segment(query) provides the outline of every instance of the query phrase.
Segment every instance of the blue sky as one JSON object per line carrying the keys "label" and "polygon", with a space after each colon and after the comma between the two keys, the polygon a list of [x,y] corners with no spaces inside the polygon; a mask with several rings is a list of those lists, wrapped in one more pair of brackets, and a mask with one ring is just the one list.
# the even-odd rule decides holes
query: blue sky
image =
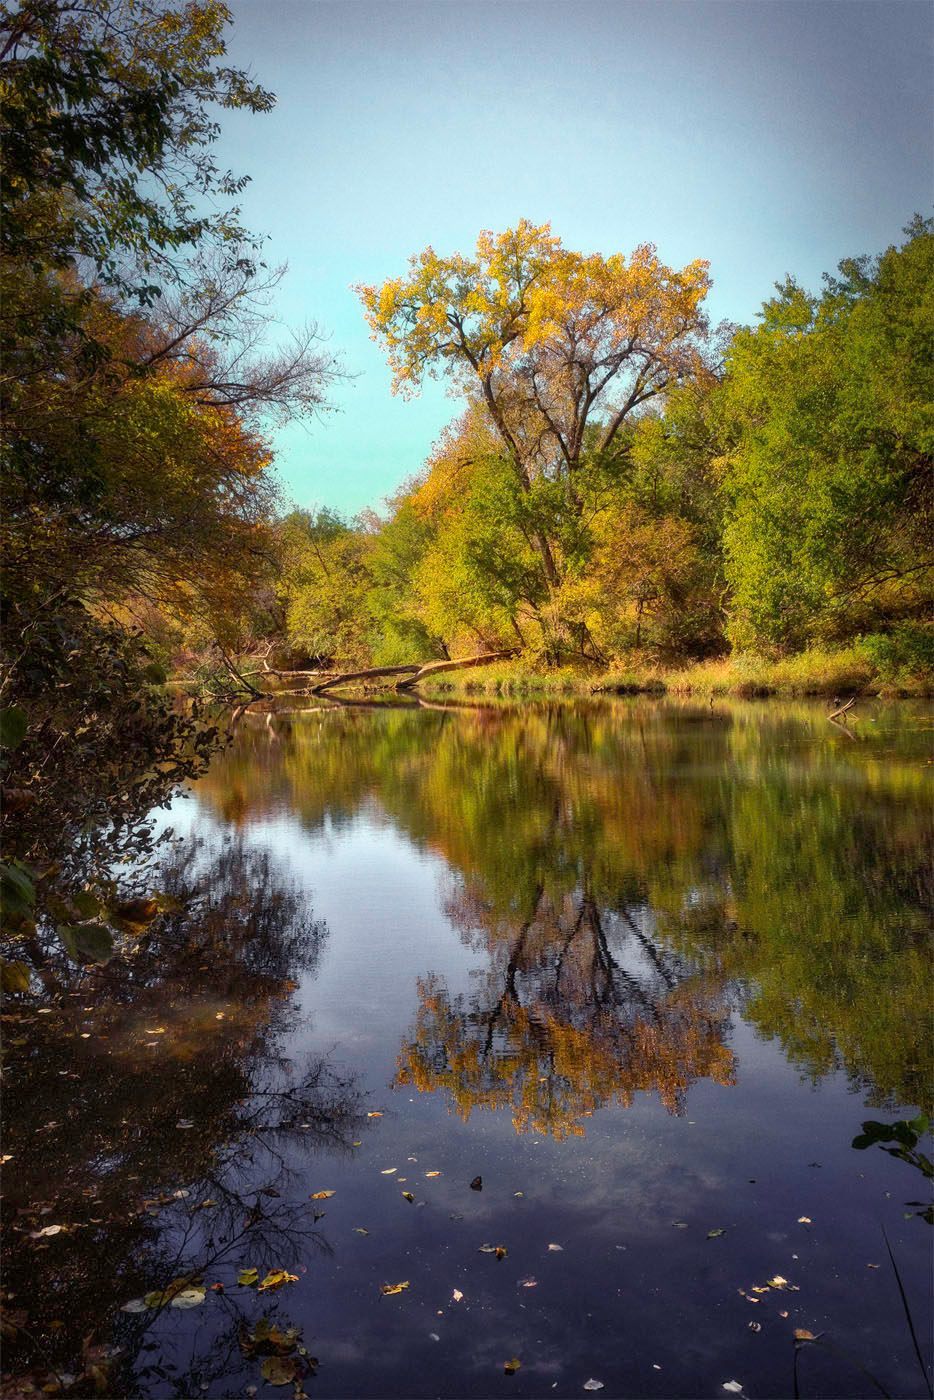
{"label": "blue sky", "polygon": [[261,117],[225,112],[218,159],[252,178],[241,203],[247,228],[269,234],[268,260],[290,264],[276,307],[284,324],[317,321],[356,378],[331,396],[336,410],[309,427],[291,426],[276,435],[278,469],[288,496],[302,506],[326,505],[349,514],[380,502],[421,466],[436,435],[458,408],[438,383],[410,402],[391,397],[389,372],[350,286],[401,274],[409,257],[431,243],[439,253],[471,250],[480,229],[502,230],[523,217],[550,225],[568,247],[607,254],[654,241],[664,261],[680,266],[697,256],[709,260],[715,287],[707,304],[713,318],[748,322],[786,272],[813,289],[844,255],[880,251],[894,241],[913,212],[930,213],[934,167],[931,6],[924,0],[614,0],[337,0],[233,0],[228,55],[279,95],[275,112]]}

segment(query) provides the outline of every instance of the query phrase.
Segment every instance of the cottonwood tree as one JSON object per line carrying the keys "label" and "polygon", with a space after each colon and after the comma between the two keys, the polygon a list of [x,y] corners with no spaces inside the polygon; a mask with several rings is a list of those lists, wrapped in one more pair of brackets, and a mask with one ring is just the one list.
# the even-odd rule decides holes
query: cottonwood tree
{"label": "cottonwood tree", "polygon": [[[357,288],[375,338],[382,343],[394,373],[394,392],[416,393],[426,375],[449,374],[454,386],[482,402],[521,491],[530,493],[538,480],[563,481],[571,510],[577,509],[576,479],[587,461],[608,459],[619,449],[624,426],[639,409],[674,384],[710,373],[709,325],[702,306],[709,287],[708,264],[697,259],[679,271],[662,264],[653,245],[640,245],[627,260],[621,253],[606,257],[568,251],[549,229],[524,220],[500,235],[482,232],[472,259],[458,254],[441,258],[431,247],[412,258],[408,275]],[[547,586],[560,582],[561,560],[547,530],[538,524],[533,532]]]}

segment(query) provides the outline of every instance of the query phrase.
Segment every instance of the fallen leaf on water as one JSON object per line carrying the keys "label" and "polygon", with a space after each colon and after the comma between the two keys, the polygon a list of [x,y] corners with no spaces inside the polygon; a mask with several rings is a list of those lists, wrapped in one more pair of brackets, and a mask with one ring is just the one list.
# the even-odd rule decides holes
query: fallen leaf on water
{"label": "fallen leaf on water", "polygon": [[595,1379],[589,1379],[583,1384],[583,1389],[587,1391],[597,1391],[604,1388],[604,1383]]}
{"label": "fallen leaf on water", "polygon": [[495,1253],[496,1247],[490,1244],[486,1243],[479,1247],[478,1252],[489,1253]]}
{"label": "fallen leaf on water", "polygon": [[497,1259],[500,1260],[507,1256],[508,1250],[502,1246],[497,1246],[494,1252]]}
{"label": "fallen leaf on water", "polygon": [[801,1328],[796,1328],[794,1332],[795,1340],[801,1342],[817,1340],[814,1334],[807,1329]]}
{"label": "fallen leaf on water", "polygon": [[298,1281],[297,1275],[293,1275],[282,1269],[275,1269],[269,1271],[257,1290],[258,1292],[279,1290],[284,1284]]}
{"label": "fallen leaf on water", "polygon": [[559,1244],[555,1243],[550,1243],[548,1246],[548,1251],[559,1252],[563,1251],[563,1247]]}
{"label": "fallen leaf on water", "polygon": [[371,1111],[367,1113],[367,1118],[378,1118],[384,1115],[382,1111]]}
{"label": "fallen leaf on water", "polygon": [[164,1034],[166,1029],[165,1027],[160,1027],[156,1028],[146,1028],[145,1031],[146,1034],[153,1035]]}
{"label": "fallen leaf on water", "polygon": [[282,1386],[290,1383],[295,1380],[298,1364],[295,1358],[284,1356],[269,1356],[262,1362],[261,1373],[264,1380],[274,1386]]}
{"label": "fallen leaf on water", "polygon": [[520,1191],[513,1192],[514,1198],[523,1198],[524,1193]]}
{"label": "fallen leaf on water", "polygon": [[789,1314],[787,1310],[783,1310],[779,1312],[779,1316],[783,1318],[788,1318]]}
{"label": "fallen leaf on water", "polygon": [[867,1264],[867,1268],[872,1269],[879,1269],[880,1265],[872,1263]]}
{"label": "fallen leaf on water", "polygon": [[401,1193],[403,1197],[410,1203],[414,1202],[414,1196],[411,1192],[405,1191]]}
{"label": "fallen leaf on water", "polygon": [[456,1302],[462,1301],[464,1296],[462,1292],[458,1289],[454,1289],[452,1293],[452,1300]]}
{"label": "fallen leaf on water", "polygon": [[129,1313],[141,1313],[149,1310],[144,1298],[137,1298],[129,1301],[121,1307],[121,1311]]}
{"label": "fallen leaf on water", "polygon": [[185,1189],[180,1189],[172,1193],[175,1199],[181,1199],[188,1198],[191,1194],[189,1190]]}
{"label": "fallen leaf on water", "polygon": [[470,1183],[470,1189],[478,1191],[482,1189],[482,1177],[478,1175]]}
{"label": "fallen leaf on water", "polygon": [[335,1195],[335,1190],[323,1190],[312,1194],[309,1199],[316,1200],[329,1199]]}
{"label": "fallen leaf on water", "polygon": [[677,1228],[679,1229],[688,1228],[688,1222],[678,1221],[671,1222],[672,1228]]}
{"label": "fallen leaf on water", "polygon": [[425,1174],[426,1178],[432,1178],[440,1176],[440,1171],[430,1171]]}
{"label": "fallen leaf on water", "polygon": [[743,1386],[740,1382],[733,1380],[723,1383],[722,1388],[728,1392],[737,1394],[742,1392]]}
{"label": "fallen leaf on water", "polygon": [[725,1229],[721,1227],[717,1227],[707,1232],[707,1238],[710,1239],[721,1236],[725,1233]]}
{"label": "fallen leaf on water", "polygon": [[56,1235],[64,1229],[61,1225],[50,1225],[30,1234],[31,1238],[47,1237]]}
{"label": "fallen leaf on water", "polygon": [[753,1286],[753,1292],[758,1294],[762,1294],[769,1291],[769,1285],[763,1285],[761,1286]]}
{"label": "fallen leaf on water", "polygon": [[521,1364],[519,1358],[514,1357],[504,1363],[504,1373],[508,1375],[512,1375],[520,1368]]}
{"label": "fallen leaf on water", "polygon": [[239,1271],[237,1277],[238,1284],[245,1286],[252,1286],[258,1282],[258,1271],[254,1268],[249,1268],[244,1270]]}
{"label": "fallen leaf on water", "polygon": [[216,1282],[210,1286],[212,1291],[219,1293],[223,1293],[225,1290],[225,1285],[221,1282]]}
{"label": "fallen leaf on water", "polygon": [[178,1292],[169,1300],[169,1306],[173,1308],[184,1309],[195,1307],[204,1302],[206,1294],[205,1287],[189,1287]]}
{"label": "fallen leaf on water", "polygon": [[381,1286],[380,1293],[385,1296],[395,1295],[400,1293],[404,1290],[410,1287],[409,1281],[405,1281],[394,1284],[385,1284]]}
{"label": "fallen leaf on water", "polygon": [[768,1286],[778,1289],[786,1287],[788,1283],[787,1279],[779,1275],[776,1275],[768,1281]]}
{"label": "fallen leaf on water", "polygon": [[380,1173],[386,1175],[395,1173],[397,1170],[397,1168],[393,1167],[388,1169],[382,1169]]}
{"label": "fallen leaf on water", "polygon": [[412,1162],[417,1162],[417,1157],[413,1156],[409,1156],[408,1158],[407,1156],[407,1161]]}
{"label": "fallen leaf on water", "polygon": [[369,1233],[367,1229],[363,1227],[354,1227],[354,1232],[362,1235],[366,1235]]}
{"label": "fallen leaf on water", "polygon": [[761,1332],[761,1325],[758,1321],[750,1320],[747,1325],[749,1329],[755,1332]]}
{"label": "fallen leaf on water", "polygon": [[812,1223],[812,1219],[806,1216],[802,1216],[798,1218],[797,1223]]}
{"label": "fallen leaf on water", "polygon": [[537,1281],[534,1277],[531,1277],[520,1280],[520,1286],[528,1288],[537,1286]]}

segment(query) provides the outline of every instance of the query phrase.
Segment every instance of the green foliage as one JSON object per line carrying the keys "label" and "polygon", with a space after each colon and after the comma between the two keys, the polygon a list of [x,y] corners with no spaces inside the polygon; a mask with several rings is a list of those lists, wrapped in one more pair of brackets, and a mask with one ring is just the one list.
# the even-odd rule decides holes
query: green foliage
{"label": "green foliage", "polygon": [[98,280],[148,302],[160,291],[152,277],[175,279],[174,254],[210,239],[234,248],[244,238],[235,209],[205,212],[207,201],[235,197],[245,182],[218,168],[210,150],[219,132],[215,108],[269,111],[275,99],[242,71],[222,65],[230,10],[216,1],[166,6],[151,0],[29,0],[16,4],[0,5],[0,37],[3,41],[2,98],[4,161],[2,252],[37,265],[64,267],[80,256],[92,260]]}
{"label": "green foliage", "polygon": [[929,611],[934,573],[931,543],[934,518],[934,415],[931,408],[934,346],[934,229],[918,220],[901,249],[891,248],[872,265],[865,260],[840,264],[843,280],[831,281],[818,299],[788,280],[764,308],[762,325],[735,336],[719,401],[726,435],[732,444],[721,465],[729,509],[725,535],[728,577],[733,589],[731,635],[737,643],[799,647],[809,639],[851,637],[876,622],[920,616]]}
{"label": "green foliage", "polygon": [[860,637],[857,642],[857,648],[871,663],[884,680],[896,682],[918,675],[930,675],[934,670],[934,627],[905,622],[894,627],[888,633],[872,633]]}

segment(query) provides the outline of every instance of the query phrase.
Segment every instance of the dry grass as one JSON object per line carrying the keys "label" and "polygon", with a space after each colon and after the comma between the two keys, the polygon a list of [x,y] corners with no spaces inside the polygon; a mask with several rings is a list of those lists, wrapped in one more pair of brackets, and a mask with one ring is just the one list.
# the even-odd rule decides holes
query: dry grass
{"label": "dry grass", "polygon": [[648,693],[749,698],[761,696],[846,696],[854,694],[924,697],[934,695],[934,676],[927,674],[902,676],[897,684],[882,679],[869,658],[853,648],[830,651],[814,649],[775,661],[745,653],[682,667],[664,667],[642,656],[621,659],[604,670],[573,667],[552,668],[536,667],[520,659],[476,671],[450,674],[421,687],[423,694],[533,698],[588,696],[593,693]]}

